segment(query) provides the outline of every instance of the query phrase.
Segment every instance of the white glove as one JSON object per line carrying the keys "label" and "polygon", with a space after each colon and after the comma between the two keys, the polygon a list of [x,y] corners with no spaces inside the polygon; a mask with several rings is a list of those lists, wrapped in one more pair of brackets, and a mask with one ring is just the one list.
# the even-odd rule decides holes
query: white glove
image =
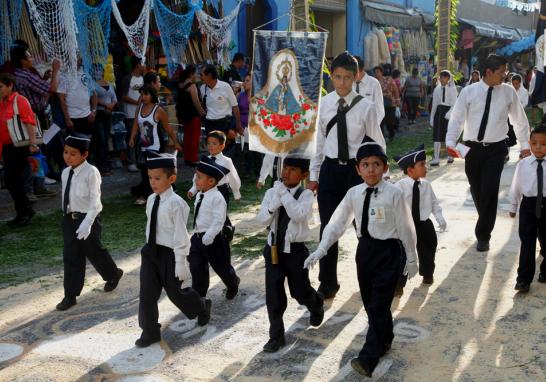
{"label": "white glove", "polygon": [[445,232],[447,227],[447,223],[443,217],[441,216],[437,218],[437,221],[439,225],[440,232]]}
{"label": "white glove", "polygon": [[318,249],[305,259],[304,264],[304,269],[308,269],[311,270],[316,263],[323,257],[327,254],[326,253]]}
{"label": "white glove", "polygon": [[276,194],[280,197],[284,194],[287,190],[286,186],[280,181],[275,181],[273,188],[274,189]]}
{"label": "white glove", "polygon": [[268,210],[269,208],[269,211],[273,212],[282,206],[282,203],[278,194],[277,193],[273,193],[273,195],[269,203]]}
{"label": "white glove", "polygon": [[406,275],[407,275],[408,279],[410,279],[414,277],[417,273],[418,272],[418,268],[416,262],[414,261],[406,261],[406,262],[403,274]]}
{"label": "white glove", "polygon": [[209,236],[205,234],[202,238],[202,241],[203,245],[208,246],[212,244],[214,240],[214,238],[210,238]]}
{"label": "white glove", "polygon": [[79,240],[85,240],[87,239],[91,232],[92,223],[85,219],[84,219],[78,228],[76,232],[78,241]]}
{"label": "white glove", "polygon": [[180,261],[176,261],[175,266],[175,275],[180,281],[184,281],[190,279],[191,277],[191,273],[190,271],[186,256]]}

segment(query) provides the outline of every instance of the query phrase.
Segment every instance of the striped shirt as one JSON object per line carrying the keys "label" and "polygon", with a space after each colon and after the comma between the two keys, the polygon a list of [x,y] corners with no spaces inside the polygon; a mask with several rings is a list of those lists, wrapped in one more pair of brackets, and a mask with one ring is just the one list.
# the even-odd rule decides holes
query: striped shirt
{"label": "striped shirt", "polygon": [[44,80],[37,74],[25,69],[18,68],[15,70],[16,84],[17,91],[28,99],[32,108],[36,112],[42,111],[45,109],[47,102],[47,96],[49,95],[50,85],[48,81]]}

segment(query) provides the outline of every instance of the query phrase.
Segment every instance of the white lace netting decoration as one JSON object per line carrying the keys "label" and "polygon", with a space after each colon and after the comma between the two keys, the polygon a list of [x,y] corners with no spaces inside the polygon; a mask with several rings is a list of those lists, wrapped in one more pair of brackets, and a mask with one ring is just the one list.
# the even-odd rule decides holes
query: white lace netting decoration
{"label": "white lace netting decoration", "polygon": [[72,0],[27,0],[28,7],[30,16],[47,56],[50,60],[57,59],[61,61],[63,71],[68,72],[75,73],[77,68],[77,53],[78,45],[76,37],[77,32],[77,28],[74,15]]}
{"label": "white lace netting decoration", "polygon": [[141,63],[145,64],[145,57],[148,40],[150,16],[150,12],[152,0],[145,0],[142,10],[137,20],[132,25],[128,26],[124,23],[116,3],[116,0],[111,0],[112,6],[112,12],[116,20],[126,37],[130,48],[137,57],[141,59]]}
{"label": "white lace netting decoration", "polygon": [[229,46],[231,42],[231,29],[237,17],[242,1],[240,1],[232,11],[225,17],[221,19],[217,19],[210,16],[201,9],[196,12],[196,16],[198,19],[201,32],[207,36],[207,46],[209,50],[214,46],[216,47],[218,64],[223,67],[228,67],[230,63],[228,55],[229,50]]}

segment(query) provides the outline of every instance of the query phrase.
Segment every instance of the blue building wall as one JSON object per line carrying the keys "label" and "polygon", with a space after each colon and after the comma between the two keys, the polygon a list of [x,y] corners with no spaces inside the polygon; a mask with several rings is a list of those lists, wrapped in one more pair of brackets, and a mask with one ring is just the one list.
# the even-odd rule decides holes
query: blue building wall
{"label": "blue building wall", "polygon": [[[364,51],[364,37],[369,32],[371,25],[368,21],[364,19],[364,13],[361,4],[361,0],[346,0],[346,26],[347,50],[355,54],[362,56]],[[290,0],[254,0],[265,2],[265,20],[281,19],[275,21],[260,29],[275,30],[288,30],[289,18],[286,16],[280,17],[290,11]],[[248,17],[245,5],[243,4],[235,26],[232,30],[232,39],[235,45],[230,54],[237,52],[249,53],[250,49],[247,45],[247,31]],[[415,7],[433,15],[435,0],[383,0],[395,5],[400,5],[409,8]],[[234,8],[239,0],[224,0],[224,13],[227,14]]]}

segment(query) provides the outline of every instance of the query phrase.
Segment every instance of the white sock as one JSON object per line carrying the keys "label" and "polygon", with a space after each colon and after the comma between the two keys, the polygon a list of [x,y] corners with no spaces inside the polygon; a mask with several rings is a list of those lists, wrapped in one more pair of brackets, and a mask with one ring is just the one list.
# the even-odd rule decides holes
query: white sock
{"label": "white sock", "polygon": [[439,161],[440,156],[441,142],[434,142],[434,159],[435,161]]}

